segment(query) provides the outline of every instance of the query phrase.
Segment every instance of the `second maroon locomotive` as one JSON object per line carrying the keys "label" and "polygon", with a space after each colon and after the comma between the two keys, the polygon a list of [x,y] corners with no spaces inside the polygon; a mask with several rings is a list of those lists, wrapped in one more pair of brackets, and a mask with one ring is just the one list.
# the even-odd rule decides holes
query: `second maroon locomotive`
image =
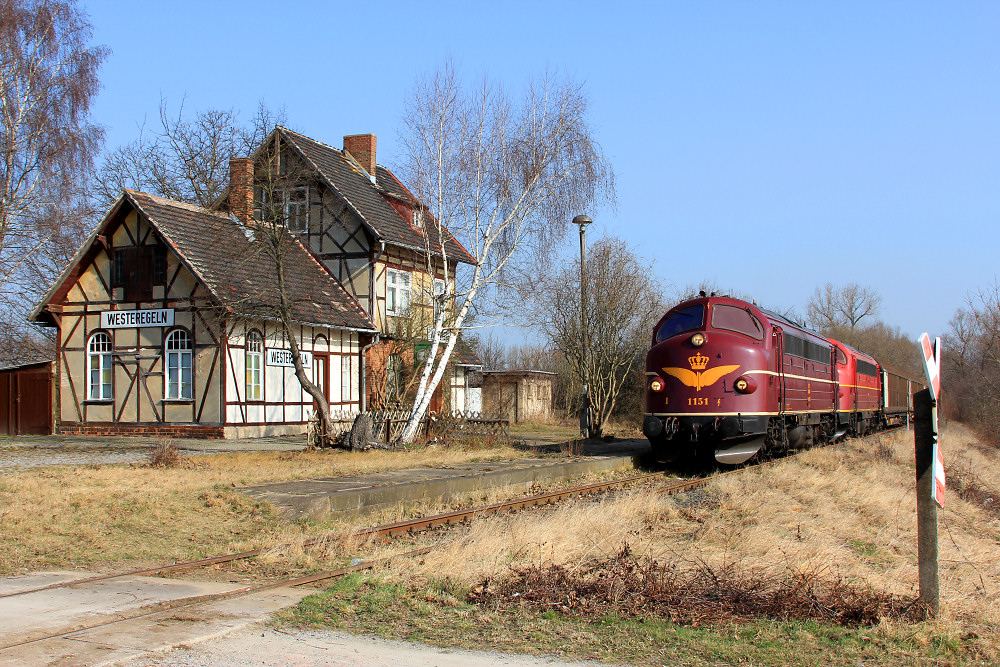
{"label": "second maroon locomotive", "polygon": [[[919,381],[882,368],[874,359],[836,341],[829,340],[777,314],[762,309],[743,300],[712,295],[686,301],[669,310],[656,325],[645,369],[647,381],[643,430],[656,452],[672,457],[694,457],[733,464],[743,462],[760,451],[779,453],[817,442],[829,441],[846,434],[861,434],[897,420],[912,407],[908,396],[923,386]],[[889,374],[906,385],[893,399],[887,390]]]}

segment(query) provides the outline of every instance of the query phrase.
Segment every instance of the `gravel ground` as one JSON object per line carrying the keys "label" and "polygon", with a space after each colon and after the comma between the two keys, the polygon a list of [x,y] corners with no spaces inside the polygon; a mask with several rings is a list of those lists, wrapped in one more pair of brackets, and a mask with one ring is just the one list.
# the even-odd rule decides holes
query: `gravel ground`
{"label": "gravel ground", "polygon": [[482,667],[516,666],[531,667],[554,665],[574,667],[592,667],[603,663],[567,662],[521,655],[439,648],[418,644],[367,637],[336,631],[282,631],[256,626],[220,637],[172,650],[160,656],[139,659],[125,664],[131,667],[242,667],[247,665],[264,666],[319,667],[325,666],[348,667],[464,667],[471,665]]}
{"label": "gravel ground", "polygon": [[[32,468],[61,465],[94,465],[144,462],[148,460],[151,449],[165,440],[153,438],[79,437],[65,436],[21,436],[17,437],[0,437],[0,474]],[[299,451],[305,448],[305,436],[294,436],[245,440],[221,440],[175,439],[169,440],[179,449],[181,456],[194,456],[204,454],[224,452],[281,451]]]}

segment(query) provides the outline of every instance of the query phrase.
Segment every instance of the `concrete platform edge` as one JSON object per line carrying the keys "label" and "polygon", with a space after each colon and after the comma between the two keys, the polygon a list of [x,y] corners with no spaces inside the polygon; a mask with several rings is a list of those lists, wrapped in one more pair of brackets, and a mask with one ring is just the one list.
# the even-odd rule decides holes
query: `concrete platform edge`
{"label": "concrete platform edge", "polygon": [[456,496],[481,490],[509,487],[525,492],[534,484],[568,480],[588,474],[636,467],[638,458],[635,454],[589,458],[584,460],[472,474],[466,473],[450,476],[443,473],[440,478],[344,490],[335,490],[325,494],[320,490],[309,494],[280,492],[280,485],[273,485],[269,491],[254,490],[253,497],[275,504],[287,520],[307,519],[314,521],[322,521],[341,516],[357,514],[400,504],[451,500]]}

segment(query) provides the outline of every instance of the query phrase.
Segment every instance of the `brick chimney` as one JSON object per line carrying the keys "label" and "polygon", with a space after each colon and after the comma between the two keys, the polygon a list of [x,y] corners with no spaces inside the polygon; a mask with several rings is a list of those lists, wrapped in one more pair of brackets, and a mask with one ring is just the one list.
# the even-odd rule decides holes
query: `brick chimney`
{"label": "brick chimney", "polygon": [[230,158],[230,183],[229,204],[231,212],[242,222],[248,224],[252,220],[254,208],[253,183],[253,169],[252,158]]}
{"label": "brick chimney", "polygon": [[373,134],[361,134],[344,136],[344,148],[367,172],[374,183],[376,176],[375,166],[376,164],[376,136]]}

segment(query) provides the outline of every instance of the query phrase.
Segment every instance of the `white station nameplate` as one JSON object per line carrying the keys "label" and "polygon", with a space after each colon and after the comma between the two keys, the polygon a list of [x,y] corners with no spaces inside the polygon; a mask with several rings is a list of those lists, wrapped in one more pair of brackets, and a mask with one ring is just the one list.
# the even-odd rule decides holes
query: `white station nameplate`
{"label": "white station nameplate", "polygon": [[169,327],[174,325],[174,309],[157,309],[153,310],[122,311],[118,310],[101,312],[101,327],[107,329],[153,327]]}
{"label": "white station nameplate", "polygon": [[[266,365],[271,366],[293,367],[294,363],[291,350],[271,348],[267,350]],[[300,351],[300,357],[302,361],[303,367],[308,369],[312,363],[312,356],[310,352],[306,351]]]}

